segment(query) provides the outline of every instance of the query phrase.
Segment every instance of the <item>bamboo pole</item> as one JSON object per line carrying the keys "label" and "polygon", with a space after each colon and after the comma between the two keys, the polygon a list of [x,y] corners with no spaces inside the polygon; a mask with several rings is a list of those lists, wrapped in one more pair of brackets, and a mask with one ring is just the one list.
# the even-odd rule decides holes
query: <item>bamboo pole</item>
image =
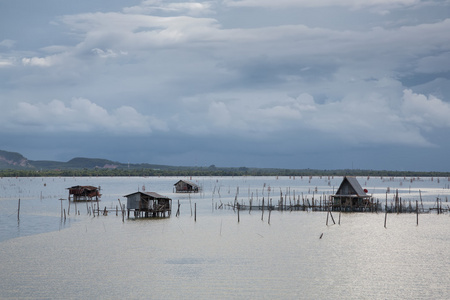
{"label": "bamboo pole", "polygon": [[61,203],[61,219],[63,219],[63,206],[62,201],[65,199],[61,198],[59,199]]}
{"label": "bamboo pole", "polygon": [[418,210],[418,200],[416,200],[416,225],[418,226],[419,221],[418,220],[418,215],[419,217]]}
{"label": "bamboo pole", "polygon": [[240,206],[238,202],[237,204],[237,209],[238,223],[240,222]]}
{"label": "bamboo pole", "polygon": [[263,221],[264,209],[264,198],[263,196],[262,203],[262,210],[261,221]]}
{"label": "bamboo pole", "polygon": [[334,218],[330,209],[329,210],[329,211],[331,218],[333,222],[333,224],[336,224]]}
{"label": "bamboo pole", "polygon": [[176,217],[179,217],[180,215],[180,202],[178,198],[178,207],[177,205],[178,209],[177,207]]}
{"label": "bamboo pole", "polygon": [[19,197],[18,204],[18,208],[17,219],[19,222],[20,218],[20,199]]}

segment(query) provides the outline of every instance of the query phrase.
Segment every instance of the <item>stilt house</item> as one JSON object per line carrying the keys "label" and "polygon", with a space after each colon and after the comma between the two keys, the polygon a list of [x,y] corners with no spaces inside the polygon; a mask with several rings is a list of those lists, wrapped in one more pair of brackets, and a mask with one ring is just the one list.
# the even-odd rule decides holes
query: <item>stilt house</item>
{"label": "stilt house", "polygon": [[199,186],[192,182],[185,180],[179,180],[178,182],[174,184],[176,192],[177,193],[195,193],[199,192],[200,189]]}
{"label": "stilt house", "polygon": [[127,202],[128,218],[132,210],[135,217],[166,217],[166,212],[169,216],[171,215],[172,199],[154,192],[136,192],[125,196],[123,196],[127,198]]}
{"label": "stilt house", "polygon": [[355,177],[349,176],[345,176],[335,195],[332,195],[332,205],[334,210],[357,211],[363,211],[367,209],[371,209],[373,204],[371,196],[366,194],[367,190],[363,189]]}
{"label": "stilt house", "polygon": [[69,192],[69,201],[98,201],[98,200],[101,196],[99,186],[98,188],[93,186],[81,186],[77,185],[79,186],[75,186],[68,188]]}

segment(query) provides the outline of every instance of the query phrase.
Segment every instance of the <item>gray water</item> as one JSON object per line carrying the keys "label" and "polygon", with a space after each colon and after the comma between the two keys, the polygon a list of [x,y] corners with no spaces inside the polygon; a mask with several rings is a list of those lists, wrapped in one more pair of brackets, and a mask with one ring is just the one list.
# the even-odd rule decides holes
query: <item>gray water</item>
{"label": "gray water", "polygon": [[[93,178],[0,178],[0,218],[1,240],[0,299],[9,299],[256,299],[450,299],[449,214],[420,214],[418,227],[415,214],[388,214],[386,229],[384,225],[384,213],[349,213],[340,215],[334,212],[335,224],[326,226],[327,212],[271,212],[270,219],[267,211],[241,211],[238,222],[237,213],[231,209],[215,209],[218,203],[233,203],[237,193],[240,202],[261,201],[262,197],[278,199],[281,190],[286,195],[302,195],[311,199],[313,192],[316,198],[334,193],[343,177],[290,177],[208,177],[188,178],[204,187],[200,194],[173,194],[173,184],[181,178],[170,177],[158,178]],[[100,207],[112,208],[127,199],[122,196],[139,190],[154,191],[172,198],[174,202],[172,217],[163,219],[124,219],[112,212],[107,216],[94,216],[87,214],[86,203],[78,204],[76,214],[73,203],[65,221],[61,217],[61,198],[68,199],[67,187],[86,184],[100,186],[103,194]],[[358,178],[361,185],[380,200],[391,199],[396,190],[405,199],[417,200],[421,196],[425,206],[431,207],[439,197],[444,207],[448,204],[445,199],[450,195],[447,178],[420,179],[400,178]],[[178,199],[180,203],[180,217],[174,217]],[[20,219],[16,220],[19,197],[21,201]],[[195,203],[197,207],[196,222],[191,210]],[[68,204],[65,199],[62,206],[67,212]]]}

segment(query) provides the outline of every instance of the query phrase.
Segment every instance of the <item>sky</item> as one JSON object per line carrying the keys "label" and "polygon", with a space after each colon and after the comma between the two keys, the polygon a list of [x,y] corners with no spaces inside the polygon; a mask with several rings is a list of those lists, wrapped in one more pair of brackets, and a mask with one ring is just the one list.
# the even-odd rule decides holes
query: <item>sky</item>
{"label": "sky", "polygon": [[206,1],[112,0],[69,1],[53,0],[0,0],[0,149],[20,153],[31,160],[67,161],[75,157],[104,158],[119,162],[163,164],[177,166],[199,166],[307,169],[361,169],[415,171],[450,171],[450,0],[236,0]]}

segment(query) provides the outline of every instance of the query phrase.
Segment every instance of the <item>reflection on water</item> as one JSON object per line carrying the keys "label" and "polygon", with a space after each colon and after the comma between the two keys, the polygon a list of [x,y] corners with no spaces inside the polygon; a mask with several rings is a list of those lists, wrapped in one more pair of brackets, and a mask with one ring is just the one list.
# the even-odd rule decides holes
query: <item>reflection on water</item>
{"label": "reflection on water", "polygon": [[[118,198],[145,185],[147,190],[159,192],[181,202],[181,215],[177,218],[129,220],[114,215],[93,217],[87,214],[86,205],[79,206],[80,214],[68,216],[64,230],[59,230],[61,225],[60,198],[67,197],[65,188],[76,184],[60,179],[47,179],[46,189],[42,188],[40,179],[26,181],[34,188],[20,187],[21,193],[15,194],[8,190],[9,198],[0,200],[3,216],[10,217],[16,231],[28,231],[30,235],[19,234],[0,243],[2,266],[0,270],[0,298],[67,299],[93,298],[110,299],[140,298],[260,299],[271,298],[294,299],[447,299],[450,295],[450,286],[447,282],[450,274],[449,241],[449,215],[420,214],[418,227],[414,214],[389,214],[384,228],[384,214],[366,213],[341,214],[341,225],[325,226],[327,214],[323,212],[272,212],[269,225],[267,212],[262,219],[261,211],[241,212],[239,223],[233,210],[214,210],[214,202],[234,201],[238,185],[240,198],[247,200],[249,193],[261,198],[263,185],[271,186],[273,191],[295,186],[296,192],[307,194],[309,189],[328,192],[340,183],[340,177],[329,185],[327,179],[314,178],[310,184],[309,179],[269,178],[200,178],[205,189],[203,194],[189,195],[172,194],[172,188],[175,178],[128,178],[100,179],[103,193],[102,206],[115,206]],[[438,191],[441,198],[448,191],[428,181],[420,187],[424,197],[430,196],[430,203],[437,195],[431,189]],[[17,196],[21,196],[21,219],[17,224]],[[190,203],[197,203],[197,223],[191,215]],[[380,179],[376,188],[385,192],[386,187]],[[80,179],[76,182],[94,182],[94,178]]]}

